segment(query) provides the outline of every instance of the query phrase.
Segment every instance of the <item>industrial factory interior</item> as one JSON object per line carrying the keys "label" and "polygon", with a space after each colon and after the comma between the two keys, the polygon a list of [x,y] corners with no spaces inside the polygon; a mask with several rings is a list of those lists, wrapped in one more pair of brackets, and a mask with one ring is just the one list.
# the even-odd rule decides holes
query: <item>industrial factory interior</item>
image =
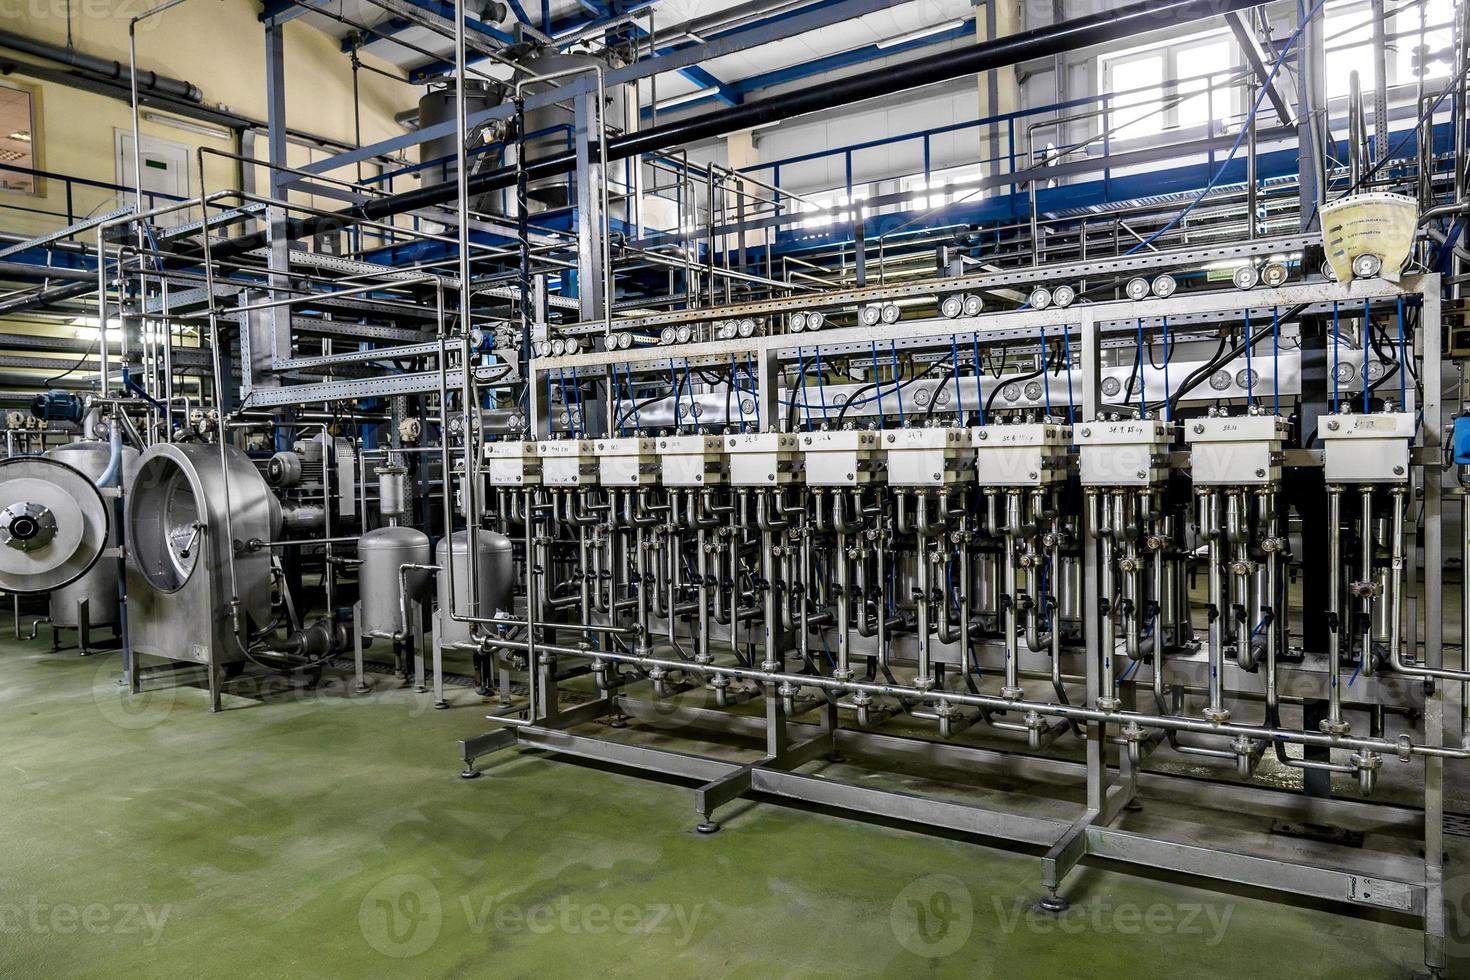
{"label": "industrial factory interior", "polygon": [[1470,979],[1470,0],[0,0],[0,977],[872,977]]}

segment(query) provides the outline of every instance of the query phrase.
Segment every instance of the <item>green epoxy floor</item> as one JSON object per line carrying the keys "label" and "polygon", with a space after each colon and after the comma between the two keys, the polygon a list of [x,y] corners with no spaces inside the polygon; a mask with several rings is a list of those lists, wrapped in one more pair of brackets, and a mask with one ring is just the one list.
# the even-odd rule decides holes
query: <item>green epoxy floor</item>
{"label": "green epoxy floor", "polygon": [[467,690],[450,711],[429,711],[426,699],[398,689],[353,699],[343,681],[329,677],[318,691],[269,690],[261,698],[230,698],[227,712],[211,716],[202,690],[184,688],[126,701],[115,689],[116,655],[87,658],[5,640],[0,649],[0,977],[103,976],[197,977],[416,976],[573,977],[1056,977],[1406,978],[1423,962],[1421,936],[1410,928],[1084,867],[1068,881],[1073,910],[1061,923],[1026,912],[1040,891],[1037,859],[768,804],[734,804],[717,836],[696,836],[689,790],[520,751],[481,761],[487,775],[471,783],[458,779],[454,741],[488,728]]}

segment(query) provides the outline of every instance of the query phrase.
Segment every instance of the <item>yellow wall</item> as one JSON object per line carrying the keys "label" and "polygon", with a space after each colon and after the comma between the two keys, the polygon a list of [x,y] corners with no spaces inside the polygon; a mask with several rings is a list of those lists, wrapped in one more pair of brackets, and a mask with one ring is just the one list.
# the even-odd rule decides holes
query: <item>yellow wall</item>
{"label": "yellow wall", "polygon": [[[138,25],[138,62],[141,68],[190,81],[200,88],[208,105],[222,106],[255,119],[265,120],[264,37],[257,0],[189,0]],[[113,129],[131,130],[131,114],[127,102],[13,74],[8,80],[40,89],[40,169],[117,184]],[[351,143],[353,139],[351,62],[340,50],[338,40],[299,20],[285,24],[287,115],[289,127]],[[122,0],[73,0],[72,38],[77,51],[128,63],[128,20],[152,4]],[[415,102],[417,89],[364,70],[360,74],[363,142],[370,143],[403,133],[391,116]],[[0,191],[0,204],[47,210],[56,216],[21,215],[11,207],[0,207],[0,231],[30,235],[65,224],[66,197],[60,181],[48,181],[42,198]],[[57,45],[66,45],[66,4],[60,0],[24,0],[4,6],[3,28]],[[221,140],[142,120],[141,132],[174,142],[238,152],[234,139]],[[239,167],[229,160],[206,157],[206,187],[211,190],[240,187]],[[113,193],[77,188],[73,207],[78,216],[115,206]],[[307,149],[292,146],[289,164],[298,166],[307,160]],[[199,191],[198,175],[191,170],[191,194]],[[256,171],[257,188],[265,189],[264,171]],[[266,154],[263,136],[257,140],[256,155]],[[353,179],[351,167],[336,176]],[[323,199],[321,207],[341,207]]]}

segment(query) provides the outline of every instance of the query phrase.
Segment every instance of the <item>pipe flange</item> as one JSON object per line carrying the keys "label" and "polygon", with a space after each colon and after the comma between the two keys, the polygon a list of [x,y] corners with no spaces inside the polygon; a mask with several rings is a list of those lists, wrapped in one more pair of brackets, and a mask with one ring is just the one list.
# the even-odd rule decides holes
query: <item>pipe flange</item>
{"label": "pipe flange", "polygon": [[1221,725],[1226,723],[1231,719],[1231,714],[1230,710],[1222,707],[1207,707],[1202,713],[1204,718],[1214,725]]}
{"label": "pipe flange", "polygon": [[928,691],[934,689],[936,682],[932,676],[916,676],[913,682],[913,687],[918,690],[923,691]]}
{"label": "pipe flange", "polygon": [[1023,696],[1024,692],[1020,687],[1003,687],[999,692],[1001,697],[1008,701],[1017,701]]}
{"label": "pipe flange", "polygon": [[1097,709],[1108,713],[1116,712],[1121,706],[1121,699],[1114,697],[1099,697],[1096,702]]}
{"label": "pipe flange", "polygon": [[42,504],[32,501],[18,501],[0,511],[0,543],[23,552],[30,552],[43,547],[53,541],[58,529],[57,521],[52,511]]}
{"label": "pipe flange", "polygon": [[845,683],[851,681],[855,675],[851,668],[837,668],[832,671],[831,676],[834,680]]}
{"label": "pipe flange", "polygon": [[1349,760],[1359,771],[1375,771],[1382,767],[1383,759],[1378,753],[1371,751],[1366,751],[1361,753],[1354,753],[1350,755]]}
{"label": "pipe flange", "polygon": [[761,668],[764,672],[771,673],[775,673],[779,672],[784,668],[784,664],[778,661],[770,660],[762,661]]}
{"label": "pipe flange", "polygon": [[1347,736],[1351,730],[1351,723],[1345,720],[1335,722],[1330,719],[1323,719],[1318,726],[1320,731],[1334,738],[1339,738]]}

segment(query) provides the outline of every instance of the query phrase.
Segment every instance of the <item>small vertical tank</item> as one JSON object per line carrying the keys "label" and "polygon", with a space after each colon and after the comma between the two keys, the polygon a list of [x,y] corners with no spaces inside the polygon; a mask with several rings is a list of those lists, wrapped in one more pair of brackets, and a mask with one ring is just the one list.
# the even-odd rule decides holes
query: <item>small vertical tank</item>
{"label": "small vertical tank", "polygon": [[[449,572],[451,541],[453,556],[454,611],[461,616],[471,615],[469,557],[469,531],[457,531],[449,538],[440,539],[435,551],[435,561],[441,568],[438,574],[437,599],[440,612],[440,641],[443,646],[473,644],[473,624],[455,621],[450,617]],[[508,610],[514,575],[512,543],[507,536],[492,531],[482,530],[477,533],[476,565],[478,569],[479,603],[478,617],[490,617],[502,610]]]}
{"label": "small vertical tank", "polygon": [[429,564],[430,544],[427,535],[417,529],[401,526],[385,526],[366,532],[358,540],[358,555],[362,563],[359,568],[359,586],[361,605],[360,631],[366,636],[391,636],[402,632],[405,627],[402,616],[401,581],[406,582],[410,600],[422,599],[426,591],[429,573],[424,570],[410,570],[400,580],[400,568],[404,563]]}
{"label": "small vertical tank", "polygon": [[[88,573],[66,587],[53,591],[50,596],[49,617],[54,626],[76,628],[80,626],[80,601],[87,600],[89,626],[111,626],[119,624],[118,565],[116,559],[101,557]],[[87,440],[71,443],[51,449],[45,455],[75,468],[95,481],[105,473],[110,459],[110,447],[107,442]],[[136,449],[123,446],[120,479],[125,491],[130,488],[138,470],[140,455]],[[114,518],[109,535],[109,547],[117,547],[120,539],[120,527]]]}

